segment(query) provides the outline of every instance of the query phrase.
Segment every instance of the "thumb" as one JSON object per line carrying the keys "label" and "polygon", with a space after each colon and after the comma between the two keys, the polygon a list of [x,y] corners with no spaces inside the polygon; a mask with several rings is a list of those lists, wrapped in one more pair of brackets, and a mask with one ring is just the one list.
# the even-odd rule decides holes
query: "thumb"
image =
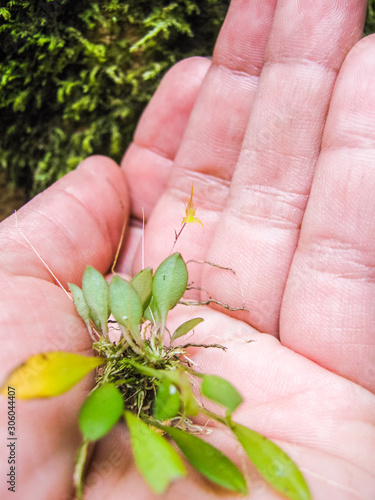
{"label": "thumb", "polygon": [[[69,281],[80,282],[85,267],[89,264],[103,273],[109,269],[115,254],[124,222],[128,219],[129,213],[128,193],[124,175],[121,169],[108,157],[94,156],[87,159],[74,171],[65,176],[25,205],[17,214],[19,228],[40,254],[64,286]],[[6,271],[14,274],[38,277],[46,280],[53,281],[47,270],[18,230],[16,216],[12,215],[0,224],[0,266]]]}

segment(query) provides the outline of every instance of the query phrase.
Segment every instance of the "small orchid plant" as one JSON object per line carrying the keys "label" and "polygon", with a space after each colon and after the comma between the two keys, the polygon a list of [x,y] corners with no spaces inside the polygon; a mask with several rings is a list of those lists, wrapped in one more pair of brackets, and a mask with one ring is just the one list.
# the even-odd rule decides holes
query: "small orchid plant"
{"label": "small orchid plant", "polygon": [[[69,286],[77,312],[84,322],[92,339],[95,356],[88,357],[66,352],[49,352],[35,355],[13,370],[4,383],[2,393],[6,394],[8,385],[16,389],[17,398],[47,398],[57,396],[69,390],[92,370],[96,370],[96,384],[81,407],[78,423],[82,436],[82,443],[77,453],[74,480],[77,498],[83,498],[85,481],[85,467],[88,447],[108,434],[121,419],[128,428],[135,462],[141,475],[154,493],[163,494],[171,482],[187,475],[183,460],[170,441],[174,442],[184,458],[206,478],[226,489],[246,496],[248,490],[244,475],[228,457],[201,437],[208,429],[193,422],[198,415],[218,422],[232,432],[253,464],[268,482],[285,497],[294,500],[310,500],[311,496],[303,475],[293,461],[272,441],[234,420],[233,414],[243,400],[235,386],[219,376],[202,373],[194,368],[186,354],[191,343],[183,343],[182,339],[204,320],[199,316],[182,323],[172,334],[167,328],[168,313],[179,303],[190,303],[181,300],[188,286],[188,272],[186,264],[180,253],[172,253],[156,269],[144,268],[129,281],[115,274],[109,284],[102,274],[88,265],[82,277],[82,289],[73,283]],[[175,234],[175,244],[187,223],[202,223],[195,215],[192,190],[180,231]],[[209,410],[204,405],[205,397],[223,409],[217,413]],[[115,342],[110,334],[114,328],[118,330],[118,338]],[[202,346],[225,349],[220,344]]]}

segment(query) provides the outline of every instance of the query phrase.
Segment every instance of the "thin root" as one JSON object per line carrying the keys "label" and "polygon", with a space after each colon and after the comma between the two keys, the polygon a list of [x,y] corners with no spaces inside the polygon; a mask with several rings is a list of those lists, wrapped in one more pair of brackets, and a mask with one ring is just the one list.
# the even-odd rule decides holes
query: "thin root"
{"label": "thin root", "polygon": [[115,274],[115,269],[122,245],[124,237],[126,226],[126,220],[124,220],[119,243],[117,248],[115,256],[111,269],[112,274]]}
{"label": "thin root", "polygon": [[196,347],[211,348],[211,347],[215,348],[219,348],[225,351],[227,350],[227,347],[224,346],[219,344],[203,344],[193,343],[189,343],[182,346],[183,348],[192,347]]}
{"label": "thin root", "polygon": [[56,282],[60,288],[64,291],[71,301],[73,301],[73,299],[69,293],[64,287],[57,277],[34,246],[26,236],[21,229],[19,225],[17,213],[17,211],[15,211],[16,226],[21,235],[45,267]]}
{"label": "thin root", "polygon": [[249,310],[245,307],[244,306],[235,308],[229,306],[217,300],[213,299],[207,299],[209,300],[201,301],[179,301],[179,304],[190,306],[199,306],[208,305],[212,303],[219,305],[230,311],[244,311],[249,312]]}
{"label": "thin root", "polygon": [[186,265],[190,263],[205,264],[224,270],[227,270],[231,272],[235,275],[236,275],[236,272],[231,268],[222,266],[218,264],[213,263],[208,261],[202,260],[202,261],[191,259],[187,261],[186,260]]}

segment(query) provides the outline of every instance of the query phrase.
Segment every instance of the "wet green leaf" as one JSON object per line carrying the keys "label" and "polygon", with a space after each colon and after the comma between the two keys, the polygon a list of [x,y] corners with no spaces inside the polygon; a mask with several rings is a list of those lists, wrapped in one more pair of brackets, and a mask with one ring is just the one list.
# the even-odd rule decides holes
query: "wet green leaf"
{"label": "wet green leaf", "polygon": [[117,322],[127,328],[132,334],[135,340],[140,344],[142,344],[141,337],[139,331],[139,325],[141,321],[143,310],[141,300],[132,285],[120,277],[116,275],[112,278],[110,285],[110,303],[111,311]]}
{"label": "wet green leaf", "polygon": [[171,482],[176,479],[186,475],[186,470],[180,457],[168,441],[163,437],[157,433],[141,420],[130,412],[126,411],[125,414],[126,421],[129,429],[132,448],[136,465],[146,481],[155,493],[159,494],[163,493]]}
{"label": "wet green leaf", "polygon": [[95,357],[88,357],[70,353],[57,351],[39,354],[32,356],[24,363],[14,369],[5,381],[1,390],[1,394],[6,394],[8,385],[15,388],[17,398],[25,399],[51,397],[59,395],[69,390],[93,369],[106,362],[106,359]]}
{"label": "wet green leaf", "polygon": [[192,330],[199,324],[205,320],[202,318],[194,318],[192,319],[187,321],[181,324],[174,332],[171,338],[171,344],[177,339]]}
{"label": "wet green leaf", "polygon": [[225,379],[215,375],[203,375],[203,380],[201,386],[201,391],[204,396],[213,401],[223,406],[231,413],[240,405],[243,400],[241,396],[235,388]]}
{"label": "wet green leaf", "polygon": [[174,253],[162,262],[156,270],[153,281],[152,292],[154,298],[160,312],[162,325],[165,326],[165,323],[168,312],[177,304],[185,292],[188,280],[188,274],[185,262],[179,253]]}
{"label": "wet green leaf", "polygon": [[181,404],[181,400],[180,395],[175,385],[171,381],[166,378],[163,378],[157,390],[154,406],[154,418],[163,421],[173,418],[178,414]]}
{"label": "wet green leaf", "polygon": [[252,463],[269,483],[291,500],[311,500],[311,495],[309,489],[301,472],[289,456],[274,443],[265,437],[246,427],[239,424],[233,423],[231,427]]}
{"label": "wet green leaf", "polygon": [[153,272],[151,267],[142,270],[131,279],[131,284],[138,294],[142,304],[143,312],[147,308],[149,304],[151,299],[152,290],[152,286]]}
{"label": "wet green leaf", "polygon": [[108,383],[102,385],[93,391],[86,399],[81,408],[79,415],[79,426],[84,438],[93,441],[100,439],[112,429],[122,415],[124,408],[123,398],[120,392],[113,383]]}
{"label": "wet green leaf", "polygon": [[90,325],[90,309],[85,300],[82,290],[75,284],[69,283],[68,285],[73,297],[73,301],[77,311],[80,316],[84,321],[88,328]]}
{"label": "wet green leaf", "polygon": [[102,274],[94,268],[90,266],[87,266],[84,273],[82,281],[82,289],[85,300],[90,309],[90,317],[99,331],[107,332],[107,321],[110,313],[109,304],[109,293],[108,284]]}
{"label": "wet green leaf", "polygon": [[219,485],[230,490],[245,494],[247,493],[247,489],[246,482],[242,474],[235,464],[219,450],[196,436],[172,427],[163,426],[163,430],[169,434],[176,443],[192,466],[193,466],[202,474],[210,480]]}

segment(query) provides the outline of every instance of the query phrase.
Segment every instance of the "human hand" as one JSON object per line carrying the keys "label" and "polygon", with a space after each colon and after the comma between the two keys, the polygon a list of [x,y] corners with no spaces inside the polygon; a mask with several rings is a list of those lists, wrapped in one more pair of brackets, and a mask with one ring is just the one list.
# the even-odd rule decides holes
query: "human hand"
{"label": "human hand", "polygon": [[[375,115],[372,111],[375,38],[360,41],[348,56],[335,85],[335,79],[345,55],[361,35],[365,1],[318,3],[287,1],[233,2],[211,63],[201,59],[183,62],[168,75],[141,121],[134,142],[122,162],[130,187],[133,216],[140,218],[142,205],[146,211],[145,264],[155,266],[168,254],[193,182],[198,215],[206,227],[188,226],[175,246],[187,258],[203,259],[235,269],[236,275],[206,266],[190,265],[194,282],[208,290],[215,298],[233,306],[242,304],[242,290],[249,313],[232,318],[224,311],[198,310],[207,320],[197,328],[197,338],[208,342],[219,337],[228,348],[228,352],[191,352],[201,371],[223,375],[237,387],[246,400],[235,415],[236,420],[275,440],[300,465],[315,499],[371,499],[375,490],[373,454],[374,428],[374,335],[371,323],[372,241],[375,207],[372,199]],[[109,160],[93,158],[20,211],[20,225],[64,285],[68,281],[79,283],[87,263],[104,272],[110,268],[129,203],[122,174]],[[14,217],[2,225],[2,368],[5,372],[32,354],[48,350],[89,351],[91,341],[64,292],[51,284],[51,277],[15,230]],[[18,498],[70,498],[74,455],[78,444],[77,413],[90,385],[88,381],[64,395],[49,401],[17,402],[18,435]],[[88,474],[87,499],[134,497],[152,499],[133,464],[126,431],[119,426],[95,448]],[[165,498],[234,498],[195,475],[172,486]],[[119,271],[139,270],[140,251],[133,262],[132,241],[136,243],[137,229],[132,228]],[[253,498],[268,499],[280,497],[249,468]],[[210,439],[234,458],[237,450],[225,432],[216,429]],[[185,125],[205,70],[209,69],[186,129]],[[183,96],[179,96],[181,81],[185,84]],[[6,469],[6,458],[1,456],[1,467]],[[179,97],[178,109],[172,104]]]}

